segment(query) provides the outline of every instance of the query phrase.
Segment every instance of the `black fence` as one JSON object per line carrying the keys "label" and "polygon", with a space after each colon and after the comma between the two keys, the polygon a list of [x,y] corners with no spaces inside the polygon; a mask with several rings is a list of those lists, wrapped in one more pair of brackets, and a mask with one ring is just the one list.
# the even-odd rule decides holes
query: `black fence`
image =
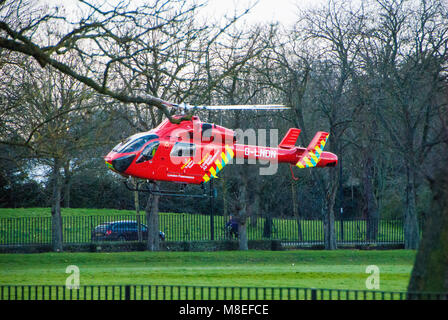
{"label": "black fence", "polygon": [[448,293],[418,293],[357,290],[322,289],[281,287],[216,287],[172,285],[105,285],[83,286],[76,288],[69,288],[65,286],[45,285],[0,285],[0,300],[448,300]]}
{"label": "black fence", "polygon": [[[139,240],[143,241],[146,237],[146,215],[99,215],[97,216],[70,216],[62,217],[63,242],[69,244],[78,244],[109,240],[120,241]],[[323,244],[324,238],[324,229],[322,220],[283,218],[250,217],[246,223],[248,240],[281,240],[284,245],[307,244]],[[164,233],[164,241],[191,241],[236,239],[237,235],[233,234],[226,226],[229,218],[221,216],[211,216],[196,214],[159,214],[159,230]],[[335,227],[338,244],[404,244],[403,219],[394,219],[371,221],[365,219],[335,220]],[[50,244],[52,240],[52,224],[51,217],[17,217],[15,218],[0,218],[0,245]],[[105,230],[106,225],[114,223],[115,227],[109,231]],[[213,234],[210,230],[213,225]]]}

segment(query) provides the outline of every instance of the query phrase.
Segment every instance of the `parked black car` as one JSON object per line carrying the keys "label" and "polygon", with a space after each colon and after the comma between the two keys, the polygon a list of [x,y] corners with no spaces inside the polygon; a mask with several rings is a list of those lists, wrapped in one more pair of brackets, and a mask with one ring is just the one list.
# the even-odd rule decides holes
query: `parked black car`
{"label": "parked black car", "polygon": [[[101,224],[95,227],[91,235],[91,241],[121,241],[138,240],[138,225],[136,221],[115,221]],[[147,239],[148,231],[148,226],[141,224],[142,239]],[[161,241],[165,241],[165,235],[163,231],[159,231],[159,236]]]}

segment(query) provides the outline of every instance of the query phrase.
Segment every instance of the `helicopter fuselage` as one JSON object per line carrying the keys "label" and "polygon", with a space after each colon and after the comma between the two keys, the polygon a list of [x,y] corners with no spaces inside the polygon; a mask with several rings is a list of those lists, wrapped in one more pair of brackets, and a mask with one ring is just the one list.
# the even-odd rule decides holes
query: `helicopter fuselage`
{"label": "helicopter fuselage", "polygon": [[[134,177],[154,181],[166,181],[190,184],[200,184],[217,177],[217,173],[223,169],[227,164],[239,163],[237,159],[249,159],[282,163],[297,164],[310,149],[288,145],[281,145],[277,148],[250,145],[238,144],[236,135],[234,131],[219,125],[201,122],[197,116],[193,116],[190,121],[183,121],[178,124],[166,120],[153,130],[134,135],[117,145],[105,158],[106,165],[112,170],[126,177]],[[330,152],[321,151],[316,161],[309,159],[318,167],[336,166],[338,160],[337,156]]]}

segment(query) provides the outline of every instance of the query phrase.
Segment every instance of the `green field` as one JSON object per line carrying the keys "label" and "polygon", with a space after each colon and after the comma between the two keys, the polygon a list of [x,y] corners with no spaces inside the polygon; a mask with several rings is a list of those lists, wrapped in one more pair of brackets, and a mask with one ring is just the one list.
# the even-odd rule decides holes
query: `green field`
{"label": "green field", "polygon": [[259,251],[185,252],[137,252],[115,253],[53,253],[31,254],[0,254],[0,285],[10,284],[15,285],[65,285],[67,275],[65,271],[67,266],[76,264],[79,268],[81,285],[139,284],[168,285],[280,287],[306,287],[340,289],[352,289],[366,290],[365,282],[369,274],[365,273],[367,265],[377,265],[380,270],[380,291],[406,291],[415,255],[414,251],[400,250],[378,251],[349,250],[327,251],[295,250],[297,251]]}
{"label": "green field", "polygon": [[[99,215],[106,216],[129,215],[135,214],[135,211],[131,210],[104,209],[95,209],[73,208],[61,208],[61,213],[63,217],[77,216],[84,216]],[[51,208],[0,208],[0,217],[4,218],[25,217],[51,217]]]}
{"label": "green field", "polygon": [[[51,216],[49,208],[18,208],[14,209],[0,208],[0,244],[51,243]],[[125,210],[103,209],[62,209],[64,241],[68,243],[83,243],[90,242],[92,230],[98,225],[106,221],[123,220],[136,220],[135,211]],[[278,239],[290,241],[319,242],[324,240],[322,220],[310,220],[300,219],[301,238],[299,238],[299,225],[295,219],[289,218],[273,218],[272,231],[270,237],[265,237],[264,231],[265,223],[265,218],[259,217],[248,222],[247,226],[248,240]],[[210,239],[210,216],[197,214],[171,213],[159,213],[159,229],[166,233],[166,241],[194,241]],[[384,220],[379,222],[378,242],[403,243],[403,232],[401,220]],[[361,220],[354,221],[344,221],[344,241],[366,241],[366,222]],[[214,216],[214,231],[215,239],[220,240],[227,238],[223,228],[228,219],[222,216]],[[342,239],[342,226],[340,221],[335,221],[335,227],[338,240]],[[144,224],[146,218],[143,213],[141,220]]]}

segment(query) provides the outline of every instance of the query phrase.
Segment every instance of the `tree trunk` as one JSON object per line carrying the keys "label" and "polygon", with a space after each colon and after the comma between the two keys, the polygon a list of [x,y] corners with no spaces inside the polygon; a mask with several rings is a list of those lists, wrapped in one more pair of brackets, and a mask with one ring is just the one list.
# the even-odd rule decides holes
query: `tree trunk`
{"label": "tree trunk", "polygon": [[366,157],[363,170],[362,185],[363,183],[363,196],[364,204],[363,208],[364,214],[363,214],[366,218],[366,240],[371,241],[376,241],[378,234],[379,213],[373,186],[373,159],[370,152],[365,152]]}
{"label": "tree trunk", "polygon": [[[138,241],[141,242],[142,240],[142,230],[141,225],[139,199],[139,195],[138,191],[134,191],[134,203],[136,214],[136,218],[138,229]],[[139,185],[137,179],[134,179],[134,185],[137,190]]]}
{"label": "tree trunk", "polygon": [[239,250],[248,250],[247,228],[247,219],[243,216],[245,215],[239,215],[238,221],[239,229]]}
{"label": "tree trunk", "polygon": [[324,219],[324,245],[326,250],[333,250],[337,249],[336,237],[335,228],[334,214],[334,210],[330,210],[328,206],[324,205],[322,209],[324,211],[322,212]]}
{"label": "tree trunk", "polygon": [[330,171],[329,185],[326,192],[323,203],[322,207],[324,220],[324,244],[326,250],[333,250],[337,249],[337,243],[335,227],[335,223],[334,206],[338,183],[336,176],[336,172],[333,170]]}
{"label": "tree trunk", "polygon": [[[265,220],[263,228],[263,237],[266,238],[271,238],[272,232],[273,223],[272,218],[269,213],[265,215]],[[266,210],[264,210],[268,213],[270,211]]]}
{"label": "tree trunk", "polygon": [[415,188],[415,175],[412,169],[408,163],[407,167],[406,174],[407,181],[405,193],[405,206],[404,227],[404,231],[405,249],[417,249],[419,242],[419,235],[417,215],[416,209]]}
{"label": "tree trunk", "polygon": [[247,177],[244,173],[242,176],[242,185],[239,186],[239,193],[235,208],[238,224],[238,230],[239,250],[248,250],[247,227],[247,204],[248,200],[247,193]]}
{"label": "tree trunk", "polygon": [[160,247],[159,230],[158,218],[159,204],[159,200],[160,196],[156,195],[150,195],[148,198],[146,209],[145,208],[148,227],[147,250],[150,251],[159,251]]}
{"label": "tree trunk", "polygon": [[70,203],[71,185],[71,175],[72,173],[70,171],[70,163],[68,160],[64,165],[64,208],[70,208]]}
{"label": "tree trunk", "polygon": [[431,182],[431,187],[433,195],[431,206],[431,212],[428,216],[412,272],[410,282],[408,288],[408,292],[448,292],[448,169],[445,167],[438,172],[435,180]]}
{"label": "tree trunk", "polygon": [[255,191],[253,204],[251,204],[250,209],[250,223],[251,227],[256,228],[258,223],[258,218],[260,210],[260,197],[258,192],[256,191]]}
{"label": "tree trunk", "polygon": [[227,221],[228,219],[228,212],[227,195],[227,191],[226,180],[224,174],[223,175],[221,178],[222,191],[223,203],[223,212],[224,220]]}
{"label": "tree trunk", "polygon": [[63,237],[62,228],[61,205],[61,188],[62,190],[61,181],[61,176],[60,172],[61,164],[60,159],[54,159],[52,177],[52,196],[51,201],[52,205],[51,210],[52,220],[52,238],[53,250],[59,252],[63,250]]}
{"label": "tree trunk", "polygon": [[297,198],[296,185],[294,182],[291,182],[291,191],[293,210],[293,214],[296,220],[298,229],[298,235],[297,233],[298,239],[297,237],[298,241],[302,241],[303,237],[302,235],[301,220],[300,220],[298,204]]}

